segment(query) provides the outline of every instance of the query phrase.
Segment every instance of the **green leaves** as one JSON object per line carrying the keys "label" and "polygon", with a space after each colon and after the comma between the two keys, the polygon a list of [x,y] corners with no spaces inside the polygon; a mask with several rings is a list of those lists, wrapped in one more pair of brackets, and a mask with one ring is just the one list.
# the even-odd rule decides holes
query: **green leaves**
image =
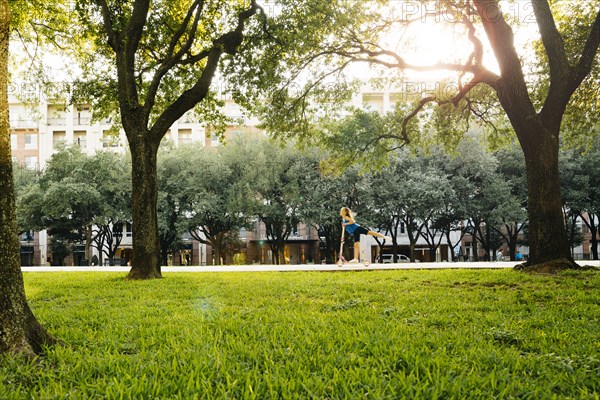
{"label": "green leaves", "polygon": [[108,152],[99,152],[92,156],[87,156],[76,146],[60,148],[49,160],[45,169],[36,180],[31,180],[17,191],[17,217],[20,231],[49,229],[58,239],[63,238],[72,241],[81,241],[81,233],[86,226],[96,225],[96,235],[91,239],[99,241],[98,246],[102,250],[105,242],[101,237],[103,231],[111,231],[113,224],[130,220],[131,210],[131,175],[127,158]]}

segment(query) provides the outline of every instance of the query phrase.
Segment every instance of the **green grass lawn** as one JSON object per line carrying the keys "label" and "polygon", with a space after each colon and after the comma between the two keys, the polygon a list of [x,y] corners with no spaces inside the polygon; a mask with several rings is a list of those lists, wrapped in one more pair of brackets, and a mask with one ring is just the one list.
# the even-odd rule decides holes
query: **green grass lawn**
{"label": "green grass lawn", "polygon": [[128,282],[118,273],[25,273],[26,290],[32,309],[42,324],[68,345],[50,349],[40,363],[28,363],[20,359],[3,359],[0,374],[0,399],[364,399],[501,399],[600,398],[600,274],[592,272],[566,273],[556,276],[533,276],[509,270],[412,270],[406,271],[227,273],[168,273],[163,280]]}

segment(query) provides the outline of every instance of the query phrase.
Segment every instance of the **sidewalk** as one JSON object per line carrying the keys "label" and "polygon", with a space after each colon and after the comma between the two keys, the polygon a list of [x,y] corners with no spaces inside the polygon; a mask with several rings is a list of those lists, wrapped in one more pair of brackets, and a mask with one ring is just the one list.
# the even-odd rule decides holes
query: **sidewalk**
{"label": "sidewalk", "polygon": [[[437,262],[435,263],[407,263],[385,264],[371,264],[365,267],[362,263],[356,264],[346,264],[340,267],[334,264],[306,264],[284,265],[236,265],[214,266],[162,266],[161,273],[178,272],[252,272],[275,271],[344,271],[367,270],[396,270],[435,269],[490,269],[513,268],[518,262]],[[107,266],[87,267],[83,266],[69,267],[52,267],[32,266],[21,268],[23,272],[118,272],[128,273],[131,267]],[[600,261],[580,260],[578,264],[600,267]]]}

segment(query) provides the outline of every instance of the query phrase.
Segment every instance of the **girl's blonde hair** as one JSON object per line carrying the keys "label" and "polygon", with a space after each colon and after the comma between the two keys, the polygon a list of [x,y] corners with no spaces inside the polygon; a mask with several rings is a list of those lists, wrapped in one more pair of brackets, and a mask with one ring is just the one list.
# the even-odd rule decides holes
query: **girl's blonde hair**
{"label": "girl's blonde hair", "polygon": [[341,212],[346,216],[351,217],[349,218],[354,219],[354,217],[352,211],[347,207],[342,207]]}

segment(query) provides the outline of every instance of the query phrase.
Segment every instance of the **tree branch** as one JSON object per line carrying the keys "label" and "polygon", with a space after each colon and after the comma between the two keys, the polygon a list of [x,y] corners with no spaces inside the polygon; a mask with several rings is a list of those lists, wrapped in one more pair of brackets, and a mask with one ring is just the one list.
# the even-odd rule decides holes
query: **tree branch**
{"label": "tree branch", "polygon": [[401,128],[401,134],[407,144],[410,142],[407,131],[407,127],[410,120],[416,116],[425,106],[427,104],[431,102],[436,101],[437,96],[429,96],[420,100],[419,103],[412,112],[405,117],[402,123]]}
{"label": "tree branch", "polygon": [[[349,65],[351,61],[346,61],[345,63],[321,76],[315,81],[310,84],[303,92],[300,96],[297,97],[287,109],[287,115],[290,115],[295,108],[299,105],[297,104],[304,103],[301,109],[303,114],[306,107],[304,104],[306,104],[306,99],[311,90],[317,86],[322,82],[328,77],[342,71]],[[287,83],[284,87],[277,92],[278,94],[282,92],[283,88],[287,87]]]}
{"label": "tree branch", "polygon": [[594,61],[598,52],[598,49],[600,45],[600,10],[599,10],[590,31],[580,58],[578,63],[570,80],[571,86],[575,90],[587,76],[590,72]]}
{"label": "tree branch", "polygon": [[535,115],[536,111],[529,95],[520,59],[514,46],[514,35],[511,28],[506,21],[499,7],[498,0],[472,0],[480,17],[485,31],[493,50],[501,71],[500,76],[496,83],[495,90],[504,109],[512,116],[513,124],[526,121],[530,116]]}
{"label": "tree branch", "polygon": [[260,11],[264,13],[262,7],[257,4],[256,0],[252,0],[249,8],[241,12],[238,16],[238,21],[235,29],[222,35],[213,42],[213,46],[207,51],[206,64],[200,76],[194,85],[189,89],[185,91],[172,103],[167,108],[158,118],[156,122],[150,131],[150,135],[156,140],[160,140],[171,125],[185,113],[206,97],[215,74],[221,57],[223,53],[230,54],[234,54],[243,41],[243,31],[246,21]]}
{"label": "tree branch", "polygon": [[125,29],[127,40],[125,51],[128,62],[130,62],[132,70],[134,70],[135,54],[139,46],[139,43],[142,37],[146,23],[149,10],[150,0],[136,0],[134,4],[132,14]]}
{"label": "tree branch", "polygon": [[[161,82],[164,77],[177,63],[191,47],[196,37],[196,31],[202,12],[204,0],[195,0],[188,10],[187,14],[176,33],[172,37],[164,59],[154,75],[151,83],[150,83],[144,104],[145,114],[148,116],[155,103],[156,95]],[[173,55],[173,53],[177,44],[186,31],[192,17],[195,16],[187,39],[179,51]],[[206,50],[201,53],[206,57],[211,52]]]}
{"label": "tree branch", "polygon": [[564,42],[562,37],[558,30],[547,0],[540,0],[532,2],[534,12],[541,36],[542,41],[548,57],[550,72],[550,76],[551,82],[557,82],[564,81],[569,71],[569,65],[567,56],[565,51]]}
{"label": "tree branch", "polygon": [[[196,32],[204,4],[204,0],[195,0],[188,10],[187,14],[179,28],[179,29],[173,36],[168,48],[164,64],[166,69],[175,61],[180,59],[191,47],[196,37]],[[195,12],[194,20],[187,39],[179,51],[174,56],[173,53],[177,44],[185,32],[188,25],[194,13]]]}
{"label": "tree branch", "polygon": [[[553,61],[550,62],[551,70],[551,83],[548,95],[541,112],[542,120],[547,120],[551,121],[556,119],[561,118],[568,103],[573,94],[589,74],[597,54],[600,43],[600,11],[599,11],[592,25],[578,63],[574,68],[567,65],[568,73],[563,76],[561,70],[559,79],[552,75],[552,67]],[[557,67],[555,68],[565,68],[565,66]],[[548,56],[550,59],[550,52]]]}
{"label": "tree branch", "polygon": [[111,17],[111,13],[106,0],[97,0],[99,6],[100,6],[103,19],[103,24],[104,30],[107,36],[107,42],[116,53],[118,49],[118,33],[114,30]]}
{"label": "tree branch", "polygon": [[[411,70],[419,72],[427,72],[443,70],[459,72],[467,72],[479,75],[479,82],[483,82],[494,86],[500,78],[500,77],[487,69],[480,64],[473,64],[472,59],[478,59],[477,51],[474,52],[475,56],[469,58],[468,64],[446,63],[439,63],[428,65],[416,65],[407,63],[401,56],[392,51],[382,49],[378,50],[370,50],[362,46],[357,46],[353,49],[344,51],[340,50],[334,50],[321,53],[335,54],[349,59],[354,62],[361,62],[381,65],[390,68],[397,68],[403,70]],[[384,56],[392,58],[396,62],[387,61],[378,57]],[[361,57],[364,54],[365,58]]]}

